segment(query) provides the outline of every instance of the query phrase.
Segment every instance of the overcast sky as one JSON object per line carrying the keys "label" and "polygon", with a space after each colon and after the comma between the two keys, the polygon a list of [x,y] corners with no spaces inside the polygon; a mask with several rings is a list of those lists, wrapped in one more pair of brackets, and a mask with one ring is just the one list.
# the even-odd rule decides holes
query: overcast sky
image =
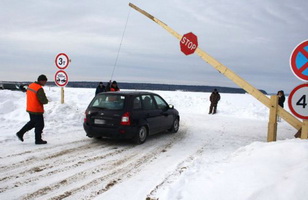
{"label": "overcast sky", "polygon": [[[238,87],[234,83],[205,62],[197,54],[186,56],[180,51],[179,41],[165,30],[155,23],[128,6],[129,1],[167,24],[181,35],[191,32],[198,36],[199,47],[257,88],[271,92],[275,92],[281,89],[288,93],[296,86],[303,83],[293,75],[289,65],[289,58],[294,48],[303,41],[308,39],[308,0],[302,0],[163,0],[116,0],[112,1],[98,0],[0,0],[0,70],[0,81],[34,81],[39,74],[46,74],[50,81],[54,81],[54,75],[57,70],[54,60],[58,53],[66,53],[72,61],[66,70],[70,81],[101,81],[106,82],[111,79],[121,82],[138,82],[201,85]],[[112,78],[112,72],[115,66],[115,70]],[[123,32],[124,36],[121,44]]]}

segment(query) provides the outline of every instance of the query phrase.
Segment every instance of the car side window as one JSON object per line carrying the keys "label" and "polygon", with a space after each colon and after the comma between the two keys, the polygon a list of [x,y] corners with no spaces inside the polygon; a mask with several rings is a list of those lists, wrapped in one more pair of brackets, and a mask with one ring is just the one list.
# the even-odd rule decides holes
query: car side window
{"label": "car side window", "polygon": [[141,102],[141,98],[139,97],[135,97],[133,101],[133,109],[136,110],[143,108],[142,107]]}
{"label": "car side window", "polygon": [[144,109],[147,110],[155,109],[155,105],[151,97],[151,95],[142,95],[142,104]]}
{"label": "car side window", "polygon": [[158,107],[158,109],[165,110],[168,108],[168,105],[161,97],[154,95],[154,98]]}
{"label": "car side window", "polygon": [[91,106],[96,107],[100,107],[102,103],[103,101],[104,103],[104,99],[101,97],[97,97],[99,98],[96,98],[94,102],[93,102]]}

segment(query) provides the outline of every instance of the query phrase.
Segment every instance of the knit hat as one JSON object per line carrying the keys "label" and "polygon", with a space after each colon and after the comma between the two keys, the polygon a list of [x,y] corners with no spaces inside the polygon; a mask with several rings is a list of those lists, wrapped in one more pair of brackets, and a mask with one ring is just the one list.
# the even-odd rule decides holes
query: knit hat
{"label": "knit hat", "polygon": [[42,75],[39,76],[37,80],[40,81],[47,81],[47,77],[46,76],[42,74]]}

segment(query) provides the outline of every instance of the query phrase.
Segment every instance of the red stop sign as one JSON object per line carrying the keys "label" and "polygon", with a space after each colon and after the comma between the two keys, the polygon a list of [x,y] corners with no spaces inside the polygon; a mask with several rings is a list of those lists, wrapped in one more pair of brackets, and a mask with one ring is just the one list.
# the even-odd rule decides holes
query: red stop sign
{"label": "red stop sign", "polygon": [[180,46],[181,50],[185,55],[189,55],[194,53],[198,46],[197,36],[195,35],[191,32],[190,33],[184,34],[180,41]]}

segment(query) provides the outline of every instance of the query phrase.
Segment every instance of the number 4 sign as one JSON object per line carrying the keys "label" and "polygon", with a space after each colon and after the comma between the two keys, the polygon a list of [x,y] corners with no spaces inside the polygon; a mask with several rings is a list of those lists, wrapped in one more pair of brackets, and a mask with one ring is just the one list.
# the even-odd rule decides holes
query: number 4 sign
{"label": "number 4 sign", "polygon": [[308,119],[308,83],[304,84],[302,84],[293,89],[289,96],[288,103],[290,110],[294,115],[302,119]]}

